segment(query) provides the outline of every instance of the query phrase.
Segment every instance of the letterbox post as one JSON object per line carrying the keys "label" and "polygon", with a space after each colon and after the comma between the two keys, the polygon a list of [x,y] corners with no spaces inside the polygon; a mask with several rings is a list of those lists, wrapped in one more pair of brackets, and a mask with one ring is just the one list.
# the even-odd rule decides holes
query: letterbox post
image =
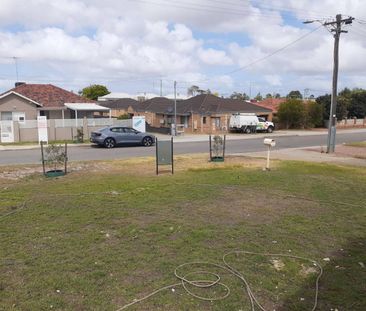
{"label": "letterbox post", "polygon": [[267,159],[266,168],[264,169],[269,170],[270,170],[270,151],[272,146],[273,148],[276,144],[275,140],[273,139],[265,138],[263,142],[265,146],[266,145],[268,147],[267,152]]}

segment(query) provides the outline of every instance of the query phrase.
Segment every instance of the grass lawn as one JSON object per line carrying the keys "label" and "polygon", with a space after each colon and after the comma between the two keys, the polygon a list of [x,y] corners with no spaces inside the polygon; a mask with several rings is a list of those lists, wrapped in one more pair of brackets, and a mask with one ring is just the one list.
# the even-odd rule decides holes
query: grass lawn
{"label": "grass lawn", "polygon": [[[161,287],[179,282],[174,275],[174,268],[186,262],[203,261],[222,264],[222,255],[233,250],[290,254],[314,259],[323,266],[324,272],[319,285],[318,310],[366,310],[366,231],[366,169],[297,162],[276,162],[272,171],[262,172],[260,164],[244,158],[228,159],[225,163],[207,164],[206,158],[187,159],[179,157],[175,174],[154,175],[154,162],[150,159],[96,163],[88,170],[75,171],[63,178],[47,179],[37,174],[18,180],[0,179],[0,246],[0,310],[114,310]],[[246,277],[260,303],[268,310],[312,310],[315,281],[318,270],[307,261],[273,256],[238,254],[227,255],[227,262]],[[240,280],[223,269],[205,266],[200,268],[219,274],[232,293],[226,299],[217,301],[201,301],[187,294],[181,286],[165,290],[127,310],[250,310],[250,304],[243,285]],[[188,288],[197,294],[209,297],[225,295],[224,287],[217,286],[209,290]],[[181,268],[181,274],[188,274],[198,267],[192,265]],[[208,277],[199,273],[188,275],[196,279]]]}

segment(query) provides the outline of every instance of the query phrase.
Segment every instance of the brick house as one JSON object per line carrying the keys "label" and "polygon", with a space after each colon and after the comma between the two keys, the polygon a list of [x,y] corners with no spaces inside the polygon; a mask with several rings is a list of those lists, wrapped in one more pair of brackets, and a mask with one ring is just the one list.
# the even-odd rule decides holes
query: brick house
{"label": "brick house", "polygon": [[[134,99],[130,98],[120,98],[120,99],[104,101],[99,101],[98,104],[102,106],[106,107],[110,109],[111,116],[116,118],[122,115],[129,115],[131,118],[134,114],[134,113],[138,108],[140,104],[140,102]],[[103,113],[102,111],[101,115],[105,115],[104,111]]]}
{"label": "brick house", "polygon": [[[241,100],[221,98],[210,94],[203,94],[184,100],[177,101],[176,108],[177,123],[185,132],[198,133],[205,133],[224,132],[228,130],[228,125],[230,117],[233,113],[254,113],[267,119],[271,120],[272,116],[272,110]],[[174,100],[162,97],[157,97],[143,102],[137,105],[134,110],[134,115],[140,115],[145,116],[147,122],[150,126],[158,128],[164,127],[169,129],[174,122],[175,113],[174,104]]]}
{"label": "brick house", "polygon": [[15,88],[8,90],[0,95],[0,120],[4,121],[9,120],[22,122],[28,120],[36,120],[38,116],[45,116],[49,119],[70,119],[87,117],[92,118],[95,111],[109,111],[109,109],[101,106],[96,105],[95,101],[90,100],[51,84],[36,84],[16,83]]}

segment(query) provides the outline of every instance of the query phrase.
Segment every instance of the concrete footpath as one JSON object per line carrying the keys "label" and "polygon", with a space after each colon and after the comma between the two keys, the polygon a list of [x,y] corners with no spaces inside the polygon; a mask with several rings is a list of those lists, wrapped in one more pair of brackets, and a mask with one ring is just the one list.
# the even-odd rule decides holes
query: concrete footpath
{"label": "concrete footpath", "polygon": [[[279,130],[272,133],[271,134],[267,133],[245,134],[241,133],[232,133],[226,134],[226,140],[240,140],[255,139],[269,137],[273,138],[280,137],[307,136],[324,135],[328,134],[326,129],[317,129],[315,130]],[[184,135],[174,136],[174,143],[193,142],[204,142],[208,141],[208,134],[182,134]],[[39,145],[35,143],[36,144],[28,144],[24,145],[10,144],[8,145],[4,144],[0,145],[0,150],[14,150],[35,149],[39,148]],[[366,129],[361,129],[343,129],[337,130],[337,133],[365,133],[365,140],[366,138]],[[172,137],[170,135],[154,134],[159,140],[168,140]],[[84,146],[88,143],[82,144],[69,144],[68,147],[73,147]]]}

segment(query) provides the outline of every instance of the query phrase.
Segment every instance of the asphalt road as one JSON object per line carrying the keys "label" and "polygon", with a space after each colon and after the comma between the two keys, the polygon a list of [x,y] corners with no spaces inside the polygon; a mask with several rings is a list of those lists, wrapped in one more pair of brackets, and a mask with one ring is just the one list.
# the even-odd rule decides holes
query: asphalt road
{"label": "asphalt road", "polygon": [[[151,156],[155,156],[155,147],[143,147],[139,146],[133,147],[120,147],[112,149],[107,149],[91,145],[72,147],[68,148],[68,156],[70,161],[97,160],[107,160],[138,157]],[[276,133],[270,136],[276,140],[276,145],[275,149],[293,148],[315,146],[326,146],[326,141],[327,133],[323,135],[299,136],[276,136]],[[40,164],[41,158],[40,149],[26,149],[22,150],[4,150],[0,151],[0,165],[29,164]],[[263,138],[253,138],[247,139],[228,140],[226,143],[226,154],[244,153],[251,152],[262,151],[267,150],[263,144]],[[174,154],[209,153],[208,141],[202,141],[200,142],[178,142],[174,144]],[[366,139],[366,132],[359,133],[341,133],[337,134],[337,144],[354,141],[362,141]]]}

